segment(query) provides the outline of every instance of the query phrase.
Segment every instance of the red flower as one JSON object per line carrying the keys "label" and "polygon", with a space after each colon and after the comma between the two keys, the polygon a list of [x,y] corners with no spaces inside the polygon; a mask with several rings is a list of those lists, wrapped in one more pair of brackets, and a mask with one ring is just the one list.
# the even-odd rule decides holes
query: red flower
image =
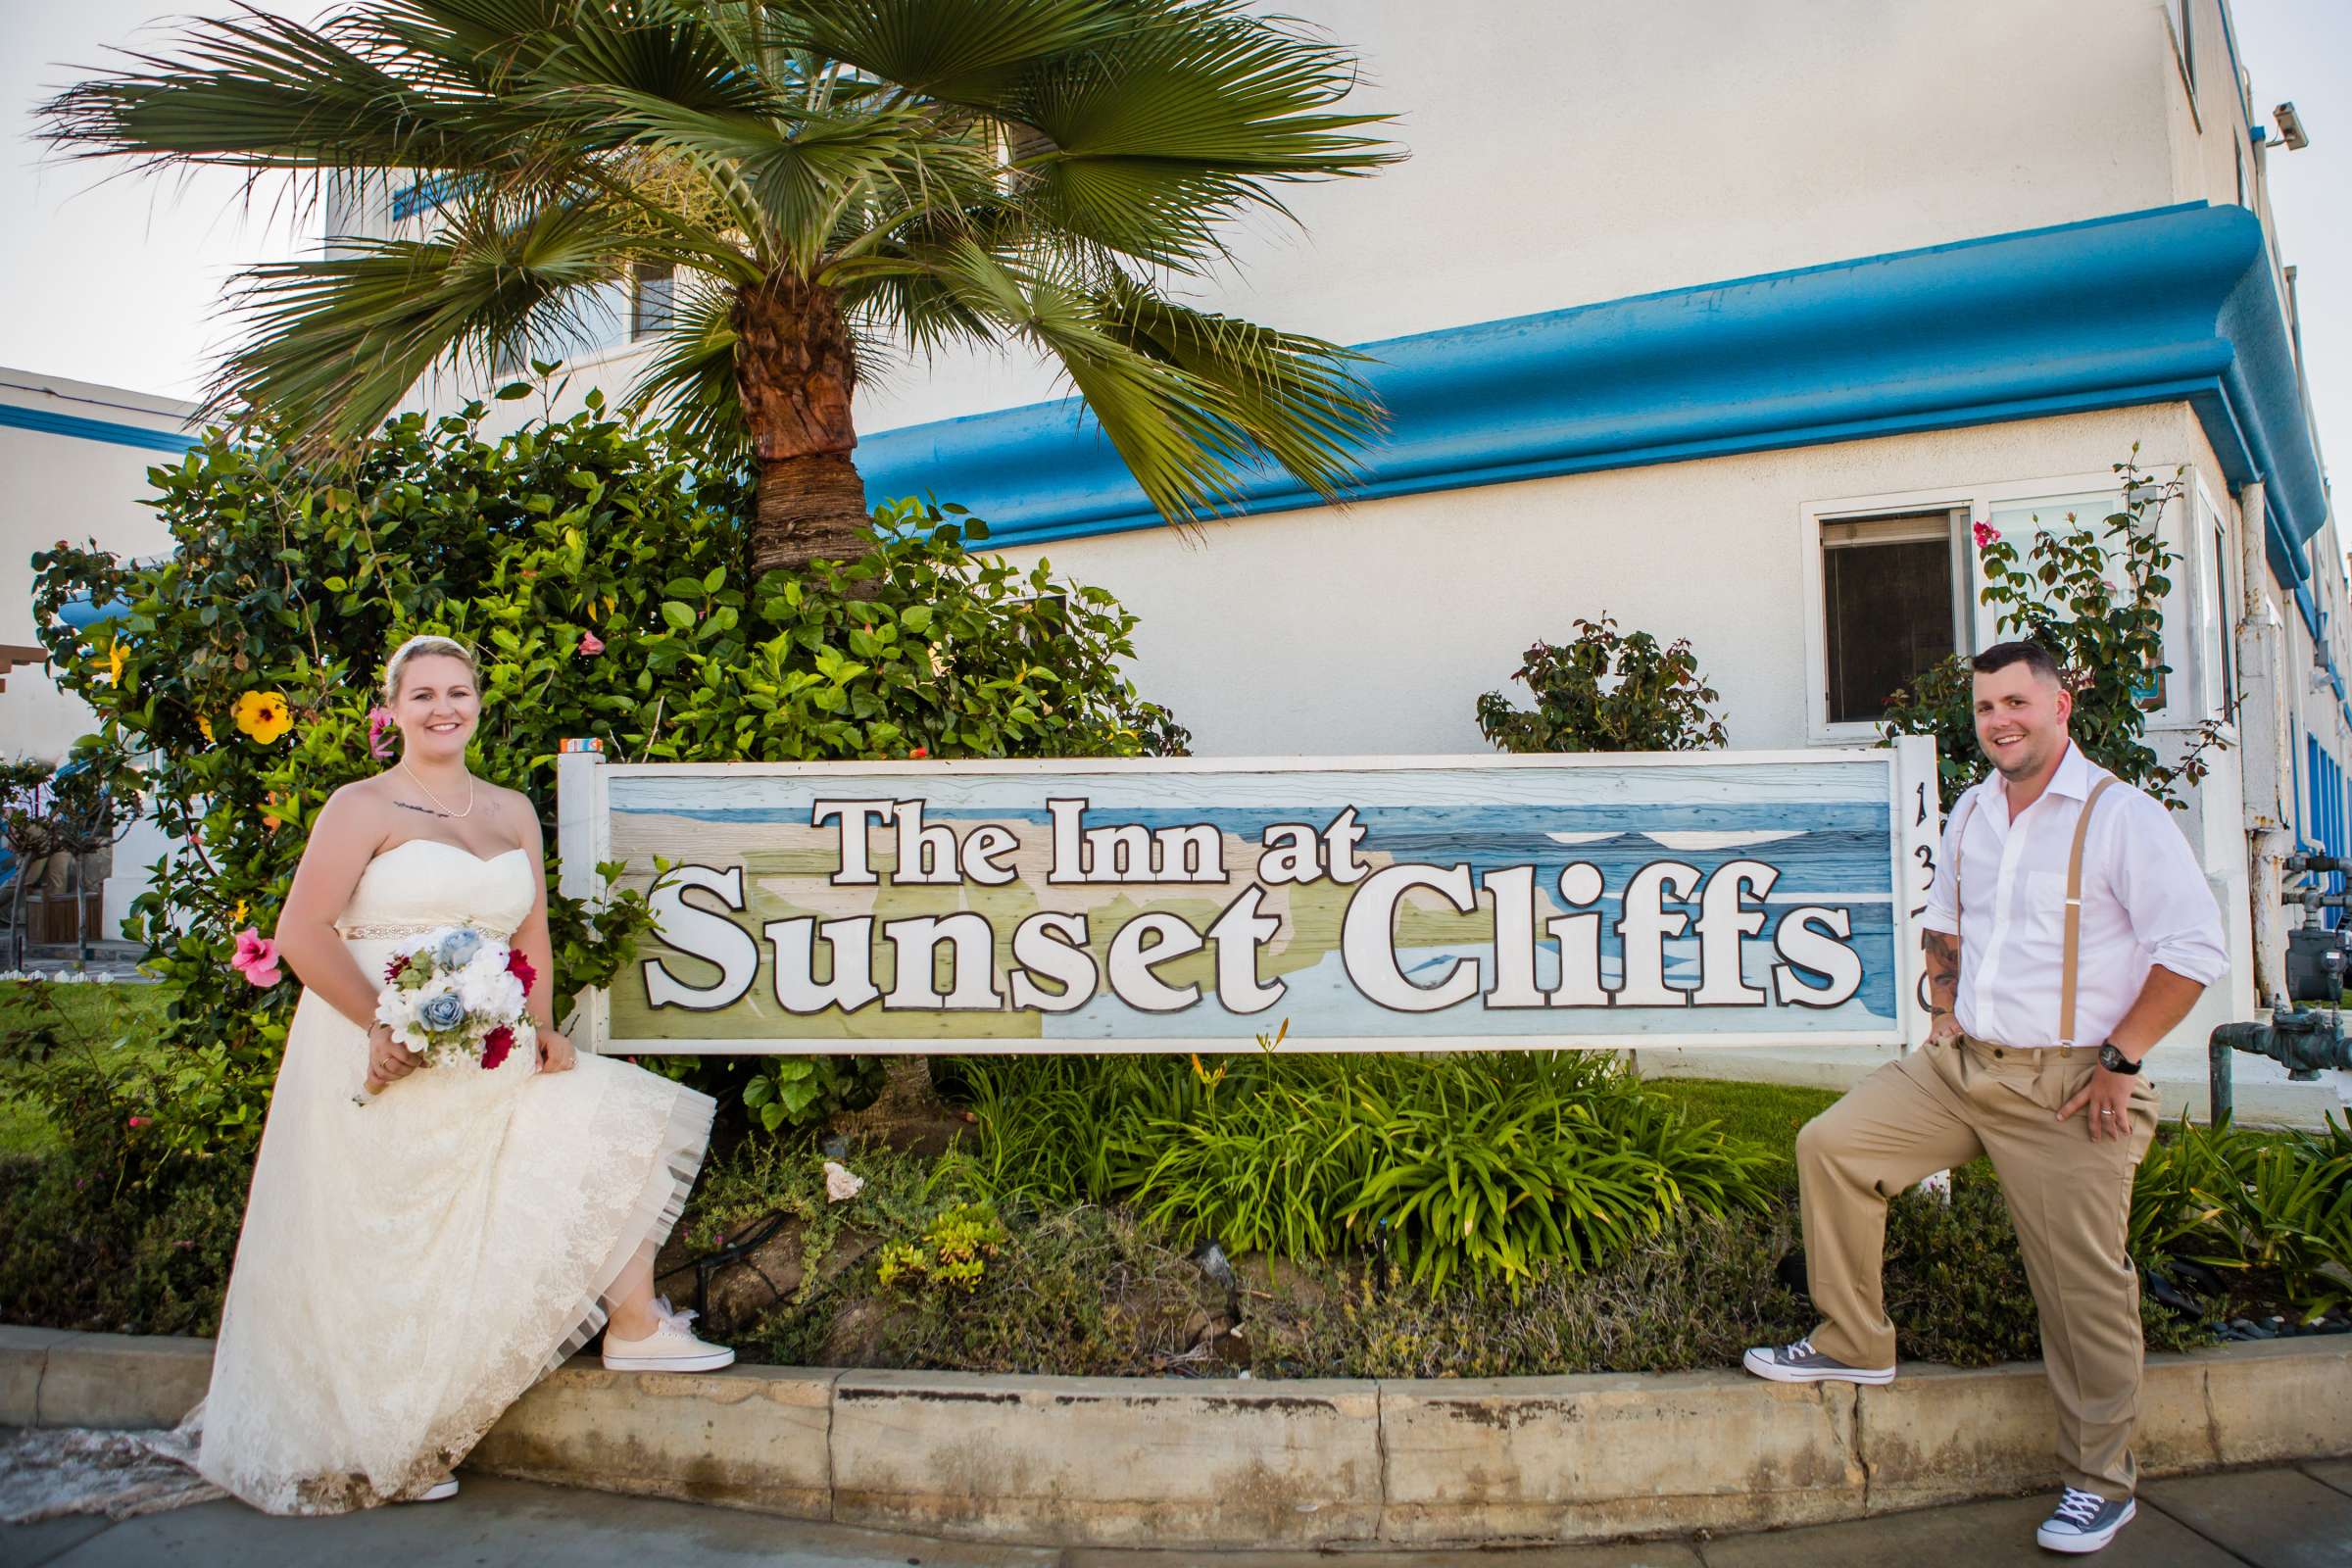
{"label": "red flower", "polygon": [[909,760],[926,760],[930,756],[927,747],[917,747],[909,751]]}
{"label": "red flower", "polygon": [[150,1124],[150,1118],[138,1115],[132,1115],[127,1118],[127,1125],[133,1128],[143,1127]]}
{"label": "red flower", "polygon": [[595,657],[605,651],[606,643],[592,632],[583,634],[578,647],[579,654],[584,657]]}
{"label": "red flower", "polygon": [[386,969],[385,980],[387,984],[394,982],[412,963],[412,955],[402,955],[395,957]]}
{"label": "red flower", "polygon": [[485,1070],[498,1068],[507,1057],[514,1043],[514,1031],[508,1026],[502,1025],[489,1032],[485,1039],[481,1065]]}
{"label": "red flower", "polygon": [[511,948],[507,969],[517,979],[527,994],[536,983],[536,971],[520,948]]}
{"label": "red flower", "polygon": [[1973,525],[1973,532],[1976,545],[1981,550],[1986,549],[2001,539],[2001,534],[1987,523],[1979,521]]}

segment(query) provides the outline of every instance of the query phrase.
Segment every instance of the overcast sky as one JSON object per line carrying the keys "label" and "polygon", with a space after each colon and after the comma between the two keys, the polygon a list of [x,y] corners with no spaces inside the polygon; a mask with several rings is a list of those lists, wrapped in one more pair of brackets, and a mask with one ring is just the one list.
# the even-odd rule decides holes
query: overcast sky
{"label": "overcast sky", "polygon": [[[150,19],[225,8],[199,0],[0,0],[0,211],[16,215],[0,262],[0,366],[175,396],[195,396],[223,329],[217,312],[222,281],[240,263],[295,255],[317,229],[316,220],[291,209],[282,185],[244,197],[234,177],[104,179],[98,167],[55,162],[28,138],[32,106],[80,67],[102,63],[106,47],[169,37],[169,25]],[[2269,155],[2273,201],[2283,258],[2298,267],[2305,351],[2323,443],[2339,460],[2352,462],[2352,4],[2345,0],[2235,0],[2237,33],[2260,115],[2281,100],[2295,101],[2313,139],[2306,151]],[[314,19],[332,7],[286,0],[268,9]],[[1288,9],[1313,14],[1325,6],[1295,1]]]}

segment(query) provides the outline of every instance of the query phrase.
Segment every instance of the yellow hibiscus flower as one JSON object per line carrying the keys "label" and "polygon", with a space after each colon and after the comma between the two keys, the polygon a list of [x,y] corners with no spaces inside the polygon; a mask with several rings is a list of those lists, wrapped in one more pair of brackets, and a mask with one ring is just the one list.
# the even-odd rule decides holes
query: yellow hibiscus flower
{"label": "yellow hibiscus flower", "polygon": [[90,662],[92,668],[103,668],[108,671],[111,684],[120,686],[127,656],[126,646],[118,638],[111,643],[107,654],[94,658]]}
{"label": "yellow hibiscus flower", "polygon": [[265,744],[272,743],[293,727],[290,712],[283,693],[273,692],[248,692],[239,697],[232,710],[233,719],[243,733]]}
{"label": "yellow hibiscus flower", "polygon": [[215,740],[214,732],[208,717],[200,714],[197,718],[197,722],[204,739],[210,744]]}

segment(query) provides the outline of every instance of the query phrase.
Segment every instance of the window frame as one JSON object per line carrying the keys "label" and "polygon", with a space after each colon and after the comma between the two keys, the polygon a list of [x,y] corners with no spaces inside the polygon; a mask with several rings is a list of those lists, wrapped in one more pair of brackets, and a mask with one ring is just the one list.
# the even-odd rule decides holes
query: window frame
{"label": "window frame", "polygon": [[2163,9],[2166,26],[2195,129],[2200,136],[2204,130],[2198,96],[2194,12],[2198,0],[2177,0]]}
{"label": "window frame", "polygon": [[1955,637],[1959,630],[1960,606],[1975,602],[1976,585],[1963,518],[1975,520],[1968,491],[1958,488],[1890,493],[1805,504],[1799,510],[1805,603],[1807,734],[1811,743],[1848,746],[1876,743],[1880,727],[1871,721],[1833,722],[1829,717],[1829,667],[1824,525],[1873,520],[1941,511],[1951,515]]}
{"label": "window frame", "polygon": [[[1810,745],[1869,745],[1878,739],[1878,725],[1861,721],[1831,722],[1828,716],[1828,627],[1823,524],[1939,510],[1953,513],[1955,630],[1970,648],[1984,645],[1987,612],[1978,596],[1973,529],[1990,522],[1992,511],[2042,505],[2090,494],[2120,495],[2117,475],[2111,470],[1954,485],[1941,488],[1817,500],[1801,503],[1799,535],[1803,561],[1806,665],[1806,733]],[[2172,652],[2180,656],[2167,682],[2166,705],[2148,715],[2149,732],[2191,730],[2212,713],[2202,701],[2212,682],[2198,623],[2207,581],[2234,549],[2229,514],[2213,504],[2203,471],[2191,464],[2181,503],[2168,509],[2162,523],[2168,545],[2180,549],[2183,560],[2174,568],[2176,602],[2189,621]],[[2230,637],[2232,625],[2226,571],[2218,583],[2221,638]],[[2145,459],[2140,467],[2161,482],[2183,465]],[[2195,524],[2200,514],[2209,515],[2224,552],[2221,564],[2211,555],[2212,540]]]}
{"label": "window frame", "polygon": [[[676,320],[677,268],[672,264],[637,264],[629,271],[622,343],[626,346],[640,344],[667,330]],[[658,279],[667,285],[658,312],[649,305],[652,295],[649,284]]]}

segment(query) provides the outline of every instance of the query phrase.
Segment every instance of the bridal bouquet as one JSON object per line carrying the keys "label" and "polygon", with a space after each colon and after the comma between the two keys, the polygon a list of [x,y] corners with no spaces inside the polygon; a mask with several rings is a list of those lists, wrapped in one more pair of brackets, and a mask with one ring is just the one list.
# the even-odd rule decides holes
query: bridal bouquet
{"label": "bridal bouquet", "polygon": [[[389,963],[374,1014],[400,1044],[422,1056],[424,1066],[476,1065],[484,1069],[498,1068],[517,1045],[527,1042],[534,1032],[525,1018],[525,1002],[536,973],[524,954],[504,941],[455,924],[427,931]],[[364,1090],[354,1101],[364,1105],[374,1098]]]}

